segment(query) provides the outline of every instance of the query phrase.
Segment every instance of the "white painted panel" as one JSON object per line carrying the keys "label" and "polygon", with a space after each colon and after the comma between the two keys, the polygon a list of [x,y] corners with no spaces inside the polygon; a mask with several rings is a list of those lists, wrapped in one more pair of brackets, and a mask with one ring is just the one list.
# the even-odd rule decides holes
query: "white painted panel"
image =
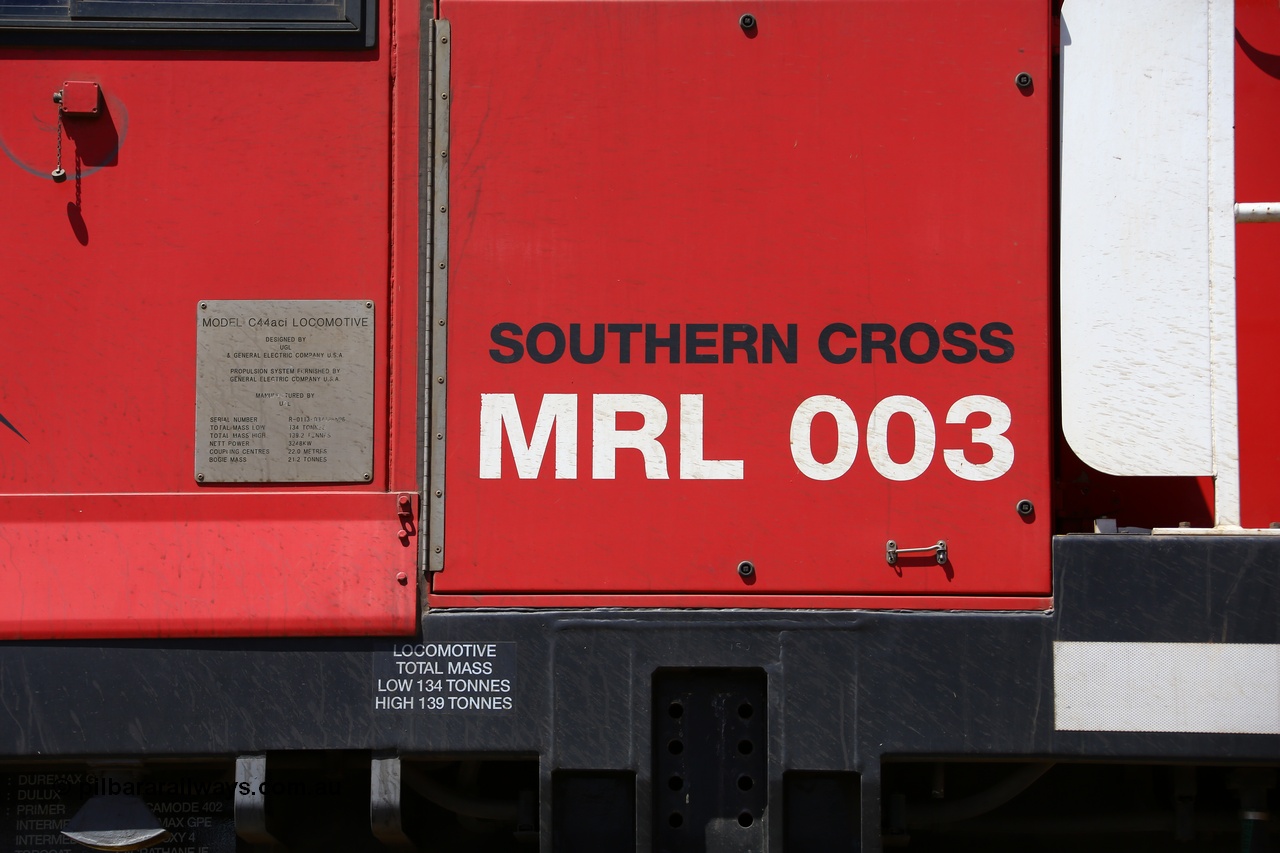
{"label": "white painted panel", "polygon": [[1071,447],[1088,465],[1114,475],[1206,475],[1213,473],[1210,277],[1210,84],[1208,0],[1067,0],[1063,8],[1061,290],[1063,427]]}
{"label": "white painted panel", "polygon": [[1054,642],[1055,725],[1058,730],[1093,731],[1280,734],[1280,645],[1250,644]]}
{"label": "white painted panel", "polygon": [[1210,308],[1212,329],[1213,415],[1214,435],[1213,460],[1215,479],[1215,524],[1222,529],[1240,526],[1240,467],[1239,458],[1236,314],[1235,141],[1234,135],[1235,117],[1235,0],[1208,0],[1209,56],[1209,170]]}

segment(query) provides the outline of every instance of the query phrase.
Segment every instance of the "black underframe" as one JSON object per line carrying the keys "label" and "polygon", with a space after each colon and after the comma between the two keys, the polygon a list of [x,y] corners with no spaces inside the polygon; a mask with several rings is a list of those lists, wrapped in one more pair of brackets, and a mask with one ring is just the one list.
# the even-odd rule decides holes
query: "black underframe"
{"label": "black underframe", "polygon": [[[390,649],[390,639],[24,642],[0,643],[0,760],[64,759],[108,755],[143,757],[232,755],[292,750],[363,750],[410,755],[467,754],[537,756],[548,798],[554,770],[626,771],[636,773],[639,815],[647,815],[652,729],[649,712],[654,672],[682,668],[757,668],[767,674],[770,785],[789,772],[860,772],[864,814],[879,809],[879,762],[893,756],[1252,762],[1280,757],[1280,736],[1056,731],[1054,726],[1053,641],[1280,643],[1280,539],[1260,536],[1061,536],[1054,542],[1055,608],[1050,612],[760,611],[601,610],[432,612],[423,617],[421,638],[432,641],[515,641],[519,652],[516,712],[512,715],[401,713],[372,710],[373,655]],[[878,821],[864,821],[864,849],[878,849]]]}

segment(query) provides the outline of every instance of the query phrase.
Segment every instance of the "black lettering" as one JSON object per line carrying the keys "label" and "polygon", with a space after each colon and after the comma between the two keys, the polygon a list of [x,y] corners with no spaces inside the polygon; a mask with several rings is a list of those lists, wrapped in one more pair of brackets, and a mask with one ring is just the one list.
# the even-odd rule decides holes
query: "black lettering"
{"label": "black lettering", "polygon": [[719,357],[715,352],[705,353],[698,351],[701,349],[715,346],[715,338],[709,337],[700,337],[698,333],[709,332],[714,333],[718,328],[718,324],[692,323],[686,325],[685,330],[686,363],[713,364],[719,362]]}
{"label": "black lettering", "polygon": [[[758,354],[755,346],[757,339],[757,331],[752,324],[724,324],[723,357],[724,363],[734,363],[734,352],[740,350],[745,353],[747,363],[752,364],[758,363]],[[742,340],[737,339],[738,334],[742,334]]]}
{"label": "black lettering", "polygon": [[642,330],[642,325],[631,323],[612,323],[607,326],[609,332],[618,334],[619,363],[624,364],[631,363],[631,335]]}
{"label": "black lettering", "polygon": [[896,338],[896,332],[892,325],[876,323],[862,324],[861,331],[863,346],[861,361],[870,364],[873,360],[872,353],[877,350],[884,351],[886,363],[892,364],[896,362],[896,352],[893,345]]}
{"label": "black lettering", "polygon": [[511,351],[506,353],[499,349],[490,349],[490,355],[496,362],[508,364],[518,362],[523,357],[524,351],[522,343],[515,337],[522,334],[521,327],[513,323],[499,323],[492,328],[491,335],[491,340],[500,347],[505,347]]}
{"label": "black lettering", "polygon": [[982,342],[996,348],[999,352],[984,349],[980,351],[980,358],[990,363],[1004,363],[1010,361],[1014,354],[1014,346],[1012,342],[1004,338],[995,337],[995,333],[998,332],[1003,335],[1010,335],[1014,332],[1009,325],[1001,322],[992,322],[984,325],[979,333]]}
{"label": "black lettering", "polygon": [[787,337],[785,341],[779,336],[777,328],[772,324],[763,324],[763,363],[772,363],[775,346],[782,355],[783,361],[790,364],[796,364],[798,335],[796,324],[787,324]]}
{"label": "black lettering", "polygon": [[950,349],[943,351],[943,357],[949,362],[959,364],[972,362],[977,356],[977,348],[976,343],[958,335],[974,335],[976,331],[972,325],[961,322],[946,325],[943,334],[943,338],[948,345],[961,348],[959,352]]}
{"label": "black lettering", "polygon": [[[931,325],[924,323],[913,323],[904,328],[900,340],[900,348],[905,359],[913,364],[923,364],[932,361],[937,355],[940,348],[940,340],[937,332]],[[927,347],[924,352],[916,352],[911,345],[912,338],[922,333],[927,338]]]}
{"label": "black lettering", "polygon": [[850,325],[843,323],[832,323],[825,327],[819,335],[818,344],[819,351],[824,359],[831,363],[842,364],[851,361],[856,355],[857,351],[856,347],[847,347],[841,352],[837,354],[831,349],[831,337],[836,334],[841,334],[850,339],[857,339],[857,333]]}
{"label": "black lettering", "polygon": [[656,351],[660,348],[667,348],[669,363],[676,364],[680,363],[680,324],[669,324],[669,337],[658,337],[656,324],[645,324],[645,363],[651,364],[656,363]]}
{"label": "black lettering", "polygon": [[[566,341],[562,330],[554,324],[548,323],[540,323],[531,328],[526,338],[529,357],[541,364],[553,363],[561,358],[565,350]],[[536,342],[545,334],[550,334],[554,343],[552,350],[548,353],[541,352]]]}
{"label": "black lettering", "polygon": [[593,351],[589,354],[583,353],[581,349],[581,324],[570,324],[569,343],[570,354],[575,362],[585,364],[593,364],[600,361],[604,354],[604,339],[605,331],[603,324],[593,324]]}

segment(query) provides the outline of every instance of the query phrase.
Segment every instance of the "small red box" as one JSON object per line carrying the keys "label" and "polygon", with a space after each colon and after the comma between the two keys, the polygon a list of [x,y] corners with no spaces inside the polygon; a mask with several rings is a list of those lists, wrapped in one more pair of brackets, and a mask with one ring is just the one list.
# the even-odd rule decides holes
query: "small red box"
{"label": "small red box", "polygon": [[95,116],[99,114],[101,101],[99,84],[93,82],[75,81],[66,81],[63,85],[61,96],[61,110],[64,114],[73,115]]}

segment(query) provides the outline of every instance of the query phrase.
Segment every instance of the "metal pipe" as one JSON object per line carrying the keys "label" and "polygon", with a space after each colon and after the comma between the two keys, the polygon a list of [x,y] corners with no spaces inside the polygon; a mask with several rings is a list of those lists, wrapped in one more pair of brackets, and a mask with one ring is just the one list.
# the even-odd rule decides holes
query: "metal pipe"
{"label": "metal pipe", "polygon": [[1235,203],[1235,218],[1237,223],[1252,222],[1280,222],[1280,202],[1260,202],[1256,203]]}

